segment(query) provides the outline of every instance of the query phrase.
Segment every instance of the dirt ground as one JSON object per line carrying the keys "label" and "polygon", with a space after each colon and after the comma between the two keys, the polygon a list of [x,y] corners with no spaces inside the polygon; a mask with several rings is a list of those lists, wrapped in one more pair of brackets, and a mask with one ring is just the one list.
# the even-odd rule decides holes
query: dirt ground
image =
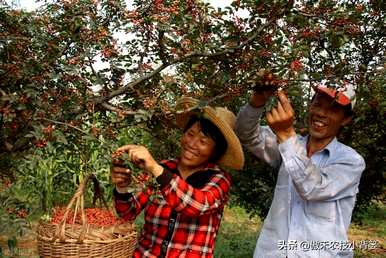
{"label": "dirt ground", "polygon": [[32,258],[39,257],[37,247],[37,242],[35,234],[31,234],[18,239],[17,240],[17,246],[12,255],[8,247],[8,238],[3,236],[0,236],[0,246],[2,249],[2,256],[0,254],[0,257],[18,257]]}

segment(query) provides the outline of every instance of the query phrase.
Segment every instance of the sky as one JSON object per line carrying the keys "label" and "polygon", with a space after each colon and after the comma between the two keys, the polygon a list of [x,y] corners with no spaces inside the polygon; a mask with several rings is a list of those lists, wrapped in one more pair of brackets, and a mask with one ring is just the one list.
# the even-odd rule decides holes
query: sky
{"label": "sky", "polygon": [[25,8],[25,9],[31,11],[29,10],[33,10],[37,8],[38,6],[38,4],[33,0],[6,0],[6,2],[11,3],[11,2],[18,3],[19,3],[20,7]]}

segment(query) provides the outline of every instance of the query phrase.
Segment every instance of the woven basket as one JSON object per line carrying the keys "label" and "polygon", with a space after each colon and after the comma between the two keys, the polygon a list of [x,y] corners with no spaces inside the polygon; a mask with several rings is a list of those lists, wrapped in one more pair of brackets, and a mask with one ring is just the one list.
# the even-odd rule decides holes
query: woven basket
{"label": "woven basket", "polygon": [[[67,206],[62,219],[59,224],[49,223],[41,221],[38,226],[37,233],[38,249],[40,257],[67,257],[79,258],[86,257],[131,257],[136,246],[137,238],[135,227],[132,222],[114,225],[107,227],[100,227],[93,225],[87,224],[84,207],[84,193],[87,183],[94,175],[91,174],[85,178],[79,186],[76,192]],[[81,224],[65,224],[73,205],[75,209],[74,214],[81,213]]]}

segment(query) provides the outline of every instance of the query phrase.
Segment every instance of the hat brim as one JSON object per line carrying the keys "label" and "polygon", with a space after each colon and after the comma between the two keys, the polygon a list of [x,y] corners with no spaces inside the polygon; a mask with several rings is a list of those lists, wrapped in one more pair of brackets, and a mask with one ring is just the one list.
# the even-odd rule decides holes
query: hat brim
{"label": "hat brim", "polygon": [[351,100],[345,95],[343,93],[336,90],[332,88],[324,87],[323,87],[320,86],[315,88],[316,92],[321,92],[326,94],[332,98],[336,100],[335,101],[341,105],[345,106],[351,104]]}
{"label": "hat brim", "polygon": [[[213,108],[209,106],[200,107],[202,113],[204,117],[209,120],[220,130],[224,137],[228,145],[227,149],[223,155],[218,161],[218,165],[238,170],[242,169],[244,162],[244,155],[241,144],[239,140],[234,131],[229,124],[219,117],[216,112]],[[182,129],[186,126],[191,116],[197,114],[197,110],[199,110],[199,101],[193,98],[187,97],[183,97],[177,102],[176,109],[176,122],[178,127]]]}

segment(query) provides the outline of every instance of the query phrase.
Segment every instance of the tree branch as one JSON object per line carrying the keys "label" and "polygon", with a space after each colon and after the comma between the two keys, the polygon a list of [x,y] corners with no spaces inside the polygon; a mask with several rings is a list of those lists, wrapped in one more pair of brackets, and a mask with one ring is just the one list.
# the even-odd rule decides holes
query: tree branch
{"label": "tree branch", "polygon": [[125,115],[135,115],[140,113],[137,111],[127,110],[123,110],[110,104],[106,102],[102,103],[101,106],[102,106],[108,110],[119,113]]}
{"label": "tree branch", "polygon": [[204,57],[206,58],[218,56],[234,53],[236,50],[241,49],[250,44],[260,35],[262,31],[275,22],[277,18],[275,17],[267,21],[267,23],[261,26],[245,41],[241,44],[237,46],[224,48],[222,51],[214,52],[204,52],[194,51],[183,56],[162,64],[157,68],[151,72],[143,76],[112,92],[106,96],[100,97],[94,99],[94,103],[97,105],[101,104],[115,97],[125,93],[128,89],[132,89],[139,84],[151,78],[166,68],[172,65],[180,63],[192,58],[197,57]]}
{"label": "tree branch", "polygon": [[[93,64],[92,60],[88,55],[87,58],[88,64],[92,72],[92,74],[100,80],[103,81],[100,79],[102,79],[99,74],[100,73],[97,73],[93,66]],[[106,83],[103,83],[103,86],[105,90],[108,90],[108,87]]]}
{"label": "tree branch", "polygon": [[67,123],[58,121],[45,118],[40,118],[36,120],[42,120],[56,124],[63,125],[69,127],[78,131],[84,134],[89,135],[89,133],[77,127]]}

